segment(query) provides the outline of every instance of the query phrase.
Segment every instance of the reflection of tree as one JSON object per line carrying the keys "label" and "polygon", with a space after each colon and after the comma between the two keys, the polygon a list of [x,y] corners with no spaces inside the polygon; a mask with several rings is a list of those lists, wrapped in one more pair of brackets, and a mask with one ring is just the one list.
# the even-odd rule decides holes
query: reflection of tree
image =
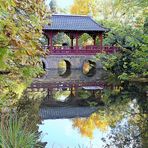
{"label": "reflection of tree", "polygon": [[[120,96],[120,100],[119,98],[114,100],[115,99],[109,100],[112,98],[110,98],[112,94],[113,93],[115,98],[115,95],[119,94],[112,91],[111,93],[110,90],[106,91],[102,94],[102,98],[105,103],[105,107],[101,108],[103,109],[98,110],[98,112],[93,114],[88,118],[82,119],[74,119],[73,122],[73,126],[78,128],[79,129],[81,134],[90,138],[94,137],[93,136],[93,133],[94,129],[99,129],[103,131],[106,131],[108,127],[112,127],[112,128],[116,126],[116,124],[120,122],[126,115],[129,109],[130,101],[130,99],[128,98],[121,97],[121,94]],[[117,92],[117,89],[113,91],[115,91]]]}
{"label": "reflection of tree", "polygon": [[140,148],[146,148],[148,144],[147,142],[148,134],[147,135],[148,127],[148,116],[146,114],[144,115],[140,113],[135,113],[131,112],[133,113],[129,114],[128,118],[124,119],[127,121],[121,122],[119,123],[121,124],[117,124],[115,128],[112,129],[110,134],[105,138],[101,139],[106,143],[104,147],[105,148],[116,147],[127,148],[125,147]]}
{"label": "reflection of tree", "polygon": [[108,122],[110,127],[115,127],[115,125],[123,119],[126,115],[127,111],[129,107],[129,102],[127,101],[121,101],[119,102],[114,102],[116,103],[109,105],[111,106],[108,106],[104,109],[98,111],[99,113],[102,117],[102,118],[106,118],[106,119]]}
{"label": "reflection of tree", "polygon": [[140,147],[144,148],[148,145],[147,141],[148,135],[147,133],[148,129],[148,120],[147,107],[148,101],[146,98],[146,94],[145,92],[147,87],[143,84],[140,84],[136,85],[133,83],[128,83],[126,82],[119,86],[115,86],[111,88],[107,88],[103,92],[101,96],[101,97],[105,104],[105,107],[101,108],[97,113],[93,114],[88,118],[76,119],[73,120],[73,127],[78,128],[81,134],[90,138],[93,138],[93,133],[94,129],[99,129],[105,131],[109,127],[111,127],[111,133],[104,140],[106,143],[105,147],[122,147],[120,148],[129,147],[140,148]]}
{"label": "reflection of tree", "polygon": [[19,102],[17,106],[17,110],[18,114],[19,117],[23,118],[23,120],[26,124],[27,126],[28,124],[31,129],[36,131],[38,129],[37,124],[40,123],[40,118],[38,114],[39,110],[39,107],[43,98],[46,96],[46,92],[27,92],[22,98]]}
{"label": "reflection of tree", "polygon": [[87,99],[88,98],[92,95],[90,91],[84,90],[79,90],[78,92],[78,96],[83,99]]}
{"label": "reflection of tree", "polygon": [[[146,98],[146,93],[145,93],[147,86],[143,83],[144,84],[139,83],[138,85],[131,83],[125,82],[127,83],[122,84],[122,87],[114,88],[113,91],[109,90],[106,90],[103,95],[103,99],[106,103],[108,107],[113,109],[114,111],[123,110],[123,112],[118,112],[119,116],[123,116],[120,114],[124,114],[124,120],[126,120],[126,124],[123,125],[123,120],[119,120],[121,124],[114,124],[114,125],[111,132],[108,136],[108,137],[103,139],[105,143],[106,143],[105,148],[116,147],[122,147],[120,148],[129,147],[140,148],[144,148],[148,145],[147,141],[148,135],[147,133],[148,129],[148,118],[147,109],[148,101]],[[128,103],[128,108],[125,107],[125,105],[124,101]],[[117,104],[118,101],[119,107]]]}
{"label": "reflection of tree", "polygon": [[130,119],[129,122],[130,124],[138,127],[139,129],[139,135],[135,138],[141,138],[141,142],[142,148],[145,148],[148,144],[147,140],[148,138],[148,114],[134,113],[136,114],[132,114]]}
{"label": "reflection of tree", "polygon": [[70,90],[64,90],[66,91],[60,90],[56,91],[51,92],[53,93],[53,98],[59,101],[64,101],[70,96],[71,92]]}
{"label": "reflection of tree", "polygon": [[73,127],[78,128],[81,134],[84,136],[91,138],[93,138],[93,131],[96,129],[100,129],[102,131],[106,131],[109,125],[108,121],[106,119],[100,118],[102,117],[98,114],[95,113],[90,116],[91,117],[85,118],[80,118],[82,119],[78,118],[73,120]]}
{"label": "reflection of tree", "polygon": [[120,124],[115,127],[117,128],[112,129],[111,133],[106,137],[108,138],[102,138],[102,140],[107,144],[103,147],[106,148],[112,148],[110,147],[117,148],[139,148],[141,147],[139,135],[139,130],[137,126],[130,125],[127,123],[123,124],[125,125]]}

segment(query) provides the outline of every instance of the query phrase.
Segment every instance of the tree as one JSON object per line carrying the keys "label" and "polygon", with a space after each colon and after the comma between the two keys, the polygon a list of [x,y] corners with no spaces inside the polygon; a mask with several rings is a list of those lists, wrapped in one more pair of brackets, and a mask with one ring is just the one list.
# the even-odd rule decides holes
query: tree
{"label": "tree", "polygon": [[49,4],[51,12],[54,14],[57,13],[57,5],[56,0],[51,0]]}
{"label": "tree", "polygon": [[43,55],[43,51],[41,47],[40,39],[42,36],[42,28],[46,23],[48,13],[43,0],[35,0],[29,1],[31,0],[21,1],[11,0],[7,1],[3,0],[0,0],[0,101],[0,106],[9,106],[14,105],[21,96],[25,88],[30,84],[33,77],[37,77],[42,71],[40,64],[40,56]]}
{"label": "tree", "polygon": [[[117,18],[115,22],[109,21],[102,21],[105,26],[109,28],[111,28],[111,30],[105,38],[104,43],[106,45],[114,45],[120,47],[120,51],[117,53],[113,55],[107,55],[103,54],[102,56],[98,55],[100,59],[101,59],[105,69],[109,71],[121,80],[131,80],[139,78],[139,80],[142,79],[142,80],[147,78],[148,72],[147,74],[148,68],[148,50],[147,46],[148,42],[147,37],[146,31],[147,33],[146,25],[147,27],[146,7],[144,5],[140,4],[136,1],[130,4],[132,5],[131,9],[136,9],[140,11],[136,11],[137,17],[136,15],[133,19],[127,16],[127,20],[130,20],[128,21],[122,21],[120,22]],[[125,13],[125,15],[130,15],[130,11]],[[134,18],[134,23],[133,21]]]}
{"label": "tree", "polygon": [[95,15],[96,9],[95,4],[95,0],[74,0],[74,3],[71,7],[70,12],[73,14],[85,15],[89,15],[90,14],[95,16],[96,14]]}
{"label": "tree", "polygon": [[[124,24],[135,24],[135,20],[137,20],[142,13],[140,6],[138,1],[132,1],[124,0],[126,1],[118,0],[84,0],[75,0],[74,3],[69,11],[73,14],[87,15],[91,14],[95,19],[100,20],[117,21]],[[139,21],[143,21],[142,18],[140,18],[141,20]]]}
{"label": "tree", "polygon": [[140,6],[139,8],[136,1],[132,1],[126,0],[125,1],[119,0],[96,0],[97,5],[96,5],[98,12],[98,19],[106,20],[111,21],[117,21],[123,24],[134,24],[136,19],[142,14],[142,12],[140,8]]}

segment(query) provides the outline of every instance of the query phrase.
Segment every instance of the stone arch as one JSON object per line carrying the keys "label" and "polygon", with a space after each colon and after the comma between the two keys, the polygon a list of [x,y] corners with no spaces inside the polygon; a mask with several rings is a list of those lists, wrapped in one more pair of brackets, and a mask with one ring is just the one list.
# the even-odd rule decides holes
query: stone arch
{"label": "stone arch", "polygon": [[44,70],[48,69],[48,62],[45,60],[47,59],[41,58],[42,65]]}
{"label": "stone arch", "polygon": [[58,63],[58,72],[60,76],[66,77],[70,75],[71,73],[71,62],[69,60],[65,59],[61,59]]}
{"label": "stone arch", "polygon": [[91,59],[87,59],[83,61],[83,65],[82,70],[83,70],[83,74],[87,76],[94,76],[96,73],[97,66],[96,62]]}

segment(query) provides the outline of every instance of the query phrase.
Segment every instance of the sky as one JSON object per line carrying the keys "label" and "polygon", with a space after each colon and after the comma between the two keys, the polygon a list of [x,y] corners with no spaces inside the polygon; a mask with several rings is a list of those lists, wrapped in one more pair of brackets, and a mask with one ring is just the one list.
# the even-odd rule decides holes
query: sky
{"label": "sky", "polygon": [[[66,8],[70,7],[73,3],[74,0],[56,0],[57,4],[60,8]],[[48,6],[51,0],[46,0],[46,3]]]}
{"label": "sky", "polygon": [[94,138],[92,139],[90,139],[86,137],[82,136],[77,128],[73,128],[72,124],[72,120],[66,119],[57,119],[53,120],[51,119],[47,119],[49,120],[44,120],[40,126],[39,124],[39,131],[42,131],[41,140],[43,142],[48,142],[46,146],[46,148],[64,148],[71,147],[69,148],[80,147],[78,146],[79,144],[82,148],[87,147],[90,145],[94,145],[89,147],[98,148],[99,148],[103,147],[103,143],[101,139],[101,138],[106,137],[107,133],[109,133],[109,131],[105,133],[104,133],[97,129],[94,130],[94,135],[93,133]]}

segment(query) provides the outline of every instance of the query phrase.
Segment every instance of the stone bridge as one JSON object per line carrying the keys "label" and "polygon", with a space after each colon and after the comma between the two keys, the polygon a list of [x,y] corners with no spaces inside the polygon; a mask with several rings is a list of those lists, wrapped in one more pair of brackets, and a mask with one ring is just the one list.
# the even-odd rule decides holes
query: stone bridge
{"label": "stone bridge", "polygon": [[[84,62],[89,60],[90,61],[94,61],[94,56],[92,55],[49,55],[45,58],[43,58],[41,59],[45,67],[45,69],[58,69],[58,63],[62,60],[64,60],[70,63],[70,68],[73,69],[82,69]],[[98,61],[94,62],[96,63],[96,68],[102,68],[102,66],[100,62]]]}

